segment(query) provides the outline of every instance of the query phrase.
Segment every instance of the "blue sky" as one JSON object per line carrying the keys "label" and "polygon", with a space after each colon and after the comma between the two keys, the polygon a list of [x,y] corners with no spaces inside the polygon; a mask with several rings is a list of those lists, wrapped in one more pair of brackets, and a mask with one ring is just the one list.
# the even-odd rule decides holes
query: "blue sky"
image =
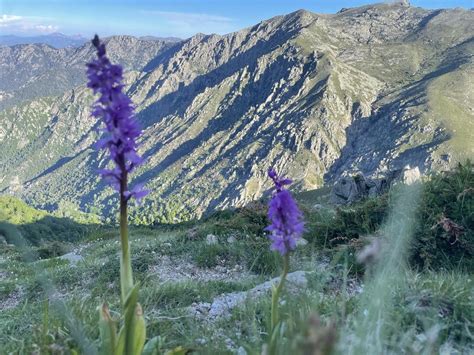
{"label": "blue sky", "polygon": [[[101,35],[124,34],[187,37],[199,32],[224,34],[252,25],[276,15],[288,13],[302,8],[319,13],[333,13],[344,7],[354,7],[378,1],[350,0],[0,0],[0,34],[34,35],[60,32],[71,35],[78,34],[89,37],[95,32]],[[450,8],[455,7],[474,8],[474,0],[412,0],[411,5],[429,8]]]}

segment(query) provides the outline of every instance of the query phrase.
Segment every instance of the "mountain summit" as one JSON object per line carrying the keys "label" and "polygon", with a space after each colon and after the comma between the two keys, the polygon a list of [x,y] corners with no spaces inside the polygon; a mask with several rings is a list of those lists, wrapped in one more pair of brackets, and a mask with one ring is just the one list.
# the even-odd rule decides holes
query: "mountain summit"
{"label": "mountain summit", "polygon": [[[345,10],[333,15],[316,14],[303,10],[264,21],[252,27],[223,36],[199,34],[186,40],[166,42],[117,37],[109,38],[108,53],[127,67],[128,93],[136,104],[138,117],[144,129],[140,152],[147,160],[133,178],[146,184],[153,192],[145,202],[143,222],[178,220],[200,215],[216,208],[242,205],[265,194],[270,186],[265,174],[269,166],[295,178],[296,188],[302,190],[316,188],[348,171],[360,170],[366,174],[375,174],[409,165],[418,167],[422,171],[447,168],[459,161],[474,157],[474,12],[460,9],[430,10],[409,6],[404,1],[394,4],[380,4]],[[36,45],[0,48],[0,62],[17,81],[0,88],[4,110],[0,115],[3,124],[0,128],[0,190],[16,194],[40,207],[53,208],[60,201],[69,200],[87,211],[114,205],[113,195],[94,173],[103,165],[104,157],[92,149],[98,123],[90,116],[91,94],[84,86],[83,65],[91,56],[90,44],[75,49],[57,50]],[[42,90],[48,82],[54,90]]]}

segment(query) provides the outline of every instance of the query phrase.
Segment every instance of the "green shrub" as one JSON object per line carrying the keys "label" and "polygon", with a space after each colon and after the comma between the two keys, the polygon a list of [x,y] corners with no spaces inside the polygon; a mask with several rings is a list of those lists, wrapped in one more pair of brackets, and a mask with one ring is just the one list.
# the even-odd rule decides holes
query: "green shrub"
{"label": "green shrub", "polygon": [[224,259],[228,251],[226,247],[220,244],[211,244],[213,245],[202,244],[194,255],[194,260],[199,267],[203,267],[210,268],[214,267],[218,265],[220,259]]}
{"label": "green shrub", "polygon": [[469,160],[466,164],[460,164],[453,171],[435,174],[429,180],[425,181],[419,208],[419,221],[412,247],[412,263],[422,267],[436,269],[455,269],[473,270],[474,265],[474,166]]}
{"label": "green shrub", "polygon": [[204,238],[209,234],[221,235],[226,234],[235,234],[236,236],[255,235],[260,236],[264,235],[264,228],[268,225],[267,214],[267,205],[261,201],[254,201],[246,206],[238,209],[232,210],[217,211],[201,221],[198,226],[196,232],[196,238]]}
{"label": "green shrub", "polygon": [[[91,231],[98,228],[92,224],[98,222],[97,216],[91,215],[76,211],[74,214],[71,207],[70,212],[60,214],[58,211],[58,216],[31,207],[22,201],[12,196],[0,196],[0,235],[4,236],[8,243],[14,244],[23,243],[23,238],[31,244],[37,246],[49,241],[66,241],[71,242],[81,240]],[[11,232],[11,226],[15,226],[22,236]],[[76,217],[80,219],[80,223],[73,219]]]}
{"label": "green shrub", "polygon": [[[410,249],[410,261],[412,266],[434,269],[454,269],[473,270],[474,263],[474,168],[472,163],[468,161],[464,164],[460,164],[452,171],[433,174],[422,183],[422,192],[418,204],[418,221]],[[307,232],[305,238],[320,248],[348,245],[355,251],[364,244],[356,242],[363,236],[373,234],[381,227],[388,215],[390,208],[390,203],[399,192],[399,186],[395,185],[388,193],[381,196],[364,200],[349,206],[337,207],[334,212],[326,210],[316,212],[305,210]]]}
{"label": "green shrub", "polygon": [[336,207],[335,212],[324,210],[316,212],[305,210],[306,225],[307,231],[304,237],[309,241],[321,248],[335,246],[348,243],[353,239],[357,239],[362,236],[372,233],[379,229],[387,216],[390,196],[388,192],[375,198],[369,198],[347,207]]}
{"label": "green shrub", "polygon": [[68,245],[59,241],[53,241],[51,242],[47,242],[36,248],[34,250],[40,259],[45,259],[54,258],[62,255],[68,252],[70,248],[69,247]]}
{"label": "green shrub", "polygon": [[100,268],[97,269],[95,276],[97,276],[97,283],[99,284],[106,285],[112,283],[116,281],[120,274],[120,261],[119,257],[116,253],[115,255],[110,255],[103,263]]}

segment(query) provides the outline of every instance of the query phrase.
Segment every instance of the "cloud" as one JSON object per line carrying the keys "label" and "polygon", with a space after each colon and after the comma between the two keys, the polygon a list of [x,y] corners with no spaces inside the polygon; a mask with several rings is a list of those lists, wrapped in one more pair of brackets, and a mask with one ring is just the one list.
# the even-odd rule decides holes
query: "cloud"
{"label": "cloud", "polygon": [[46,33],[50,33],[58,31],[59,27],[54,25],[35,25],[33,28],[39,32]]}
{"label": "cloud", "polygon": [[9,24],[17,22],[21,20],[22,18],[23,17],[19,16],[3,14],[3,15],[0,16],[0,26],[6,26]]}
{"label": "cloud", "polygon": [[59,26],[58,26],[45,22],[49,19],[38,17],[27,17],[15,15],[6,14],[2,14],[0,17],[0,27],[3,33],[16,34],[36,34],[40,33],[42,34],[55,32],[59,30]]}
{"label": "cloud", "polygon": [[212,15],[203,13],[188,13],[182,12],[160,11],[144,11],[148,14],[161,16],[169,20],[181,22],[192,23],[204,22],[209,23],[209,22],[214,23],[230,23],[233,21],[232,18],[221,16]]}
{"label": "cloud", "polygon": [[166,26],[169,30],[177,35],[185,36],[189,36],[199,32],[208,33],[213,33],[224,34],[236,30],[236,25],[233,19],[228,17],[208,14],[204,13],[192,13],[182,12],[143,10],[141,13],[148,16],[152,16],[158,18],[157,26],[162,28]]}

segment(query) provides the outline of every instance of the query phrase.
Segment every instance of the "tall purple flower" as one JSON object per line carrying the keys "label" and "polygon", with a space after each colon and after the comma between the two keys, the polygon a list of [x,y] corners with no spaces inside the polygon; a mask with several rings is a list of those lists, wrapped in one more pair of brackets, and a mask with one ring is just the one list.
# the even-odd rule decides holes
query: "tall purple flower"
{"label": "tall purple flower", "polygon": [[293,183],[290,179],[280,178],[273,169],[269,169],[268,175],[273,181],[275,185],[276,191],[269,204],[268,215],[271,225],[265,229],[270,232],[269,237],[272,241],[271,249],[277,251],[283,256],[296,248],[296,242],[301,236],[304,230],[304,226],[303,215],[289,191],[284,189],[284,186]]}
{"label": "tall purple flower", "polygon": [[116,164],[113,169],[104,169],[100,171],[101,175],[121,194],[121,198],[127,201],[133,197],[139,200],[149,192],[138,186],[128,191],[127,176],[142,162],[142,158],[137,154],[137,138],[141,135],[141,130],[134,116],[134,110],[131,100],[123,91],[123,71],[121,66],[112,64],[106,55],[105,46],[96,34],[92,42],[97,51],[97,59],[91,61],[87,66],[88,87],[92,89],[95,94],[100,94],[94,105],[92,114],[96,117],[102,119],[105,126],[104,135],[96,145],[98,149],[106,148],[110,154],[110,159]]}

